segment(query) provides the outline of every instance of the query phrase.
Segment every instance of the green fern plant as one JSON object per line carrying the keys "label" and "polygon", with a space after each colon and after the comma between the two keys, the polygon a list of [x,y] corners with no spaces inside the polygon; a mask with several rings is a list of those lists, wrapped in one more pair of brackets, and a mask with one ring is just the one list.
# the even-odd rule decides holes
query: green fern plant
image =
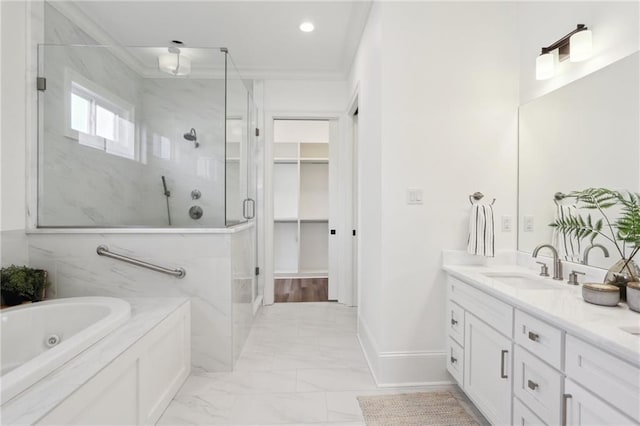
{"label": "green fern plant", "polygon": [[[589,188],[584,190],[571,192],[567,197],[574,198],[579,207],[588,210],[597,210],[603,218],[594,220],[590,212],[585,218],[581,215],[574,217],[558,218],[549,225],[567,235],[581,240],[589,238],[591,243],[599,236],[608,240],[614,244],[621,258],[626,260],[625,267],[628,263],[640,250],[640,194],[629,192],[624,193],[603,188]],[[617,205],[620,209],[619,217],[612,223],[605,211]],[[625,256],[627,244],[632,249],[629,256]]]}

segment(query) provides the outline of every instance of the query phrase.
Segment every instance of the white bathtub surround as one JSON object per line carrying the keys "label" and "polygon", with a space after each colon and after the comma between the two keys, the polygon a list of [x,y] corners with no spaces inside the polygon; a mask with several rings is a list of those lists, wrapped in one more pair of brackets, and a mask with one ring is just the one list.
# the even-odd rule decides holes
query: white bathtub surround
{"label": "white bathtub surround", "polygon": [[288,303],[263,307],[257,316],[244,349],[233,373],[192,374],[159,421],[159,425],[198,424],[244,425],[255,424],[278,424],[365,425],[356,396],[448,389],[454,392],[469,411],[477,414],[466,398],[453,386],[427,387],[377,388],[365,360],[356,335],[356,309],[335,303]]}
{"label": "white bathtub surround", "polygon": [[[242,262],[242,256],[232,254],[251,252],[252,223],[211,233],[178,233],[174,230],[162,233],[142,230],[110,230],[103,234],[96,234],[94,229],[82,232],[78,230],[32,233],[29,239],[29,250],[31,265],[48,271],[51,284],[49,291],[52,297],[96,296],[129,297],[187,297],[191,299],[192,322],[192,366],[197,371],[230,371],[242,345],[253,318],[250,283],[253,272],[250,264]],[[112,251],[173,269],[183,267],[187,275],[181,279],[97,255],[96,248],[102,244],[107,245]]]}
{"label": "white bathtub surround", "polygon": [[189,301],[184,298],[134,298],[125,300],[131,305],[131,318],[122,326],[3,405],[1,411],[3,424],[82,424],[93,423],[130,424],[146,424],[155,422],[189,373]]}
{"label": "white bathtub surround", "polygon": [[79,297],[73,298],[52,300],[9,308],[1,311],[2,363],[2,376],[0,380],[1,403],[4,403],[92,345],[126,322],[130,317],[130,304],[122,299],[103,297]]}

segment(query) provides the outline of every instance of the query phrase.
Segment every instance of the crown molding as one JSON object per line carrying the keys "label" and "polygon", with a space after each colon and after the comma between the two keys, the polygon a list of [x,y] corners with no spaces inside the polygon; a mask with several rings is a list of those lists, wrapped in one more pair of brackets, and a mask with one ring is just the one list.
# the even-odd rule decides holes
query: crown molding
{"label": "crown molding", "polygon": [[[111,53],[143,78],[176,78],[161,71],[156,67],[150,67],[144,64],[101,27],[75,4],[67,1],[50,1],[46,2],[72,22],[95,41],[97,45],[105,46]],[[338,70],[322,71],[273,69],[247,68],[239,68],[238,72],[243,80],[309,80],[332,81],[343,81],[347,79],[347,72]],[[186,78],[199,79],[224,79],[225,73],[223,68],[206,68],[192,69],[191,74]],[[234,53],[230,52],[232,58]]]}

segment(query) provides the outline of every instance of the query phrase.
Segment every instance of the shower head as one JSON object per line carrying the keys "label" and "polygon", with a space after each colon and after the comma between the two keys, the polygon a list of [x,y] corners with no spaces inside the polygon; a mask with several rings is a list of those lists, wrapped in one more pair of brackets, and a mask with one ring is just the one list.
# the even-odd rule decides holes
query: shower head
{"label": "shower head", "polygon": [[199,142],[198,144],[196,130],[193,128],[191,128],[189,132],[184,134],[183,136],[185,140],[192,142],[194,142],[195,146],[195,148],[198,148],[199,146]]}

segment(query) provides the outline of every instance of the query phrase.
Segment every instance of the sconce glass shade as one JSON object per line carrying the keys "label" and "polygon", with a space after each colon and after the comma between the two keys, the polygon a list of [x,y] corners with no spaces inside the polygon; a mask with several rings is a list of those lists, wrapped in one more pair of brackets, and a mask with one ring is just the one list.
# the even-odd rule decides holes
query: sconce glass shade
{"label": "sconce glass shade", "polygon": [[570,62],[579,62],[588,59],[592,56],[592,33],[589,29],[577,32],[570,37]]}
{"label": "sconce glass shade", "polygon": [[536,80],[543,80],[548,79],[554,76],[555,68],[555,56],[551,53],[542,54],[536,58]]}
{"label": "sconce glass shade", "polygon": [[158,56],[158,65],[160,70],[169,74],[177,76],[182,76],[190,74],[191,68],[191,59],[183,55],[179,53],[169,53]]}

